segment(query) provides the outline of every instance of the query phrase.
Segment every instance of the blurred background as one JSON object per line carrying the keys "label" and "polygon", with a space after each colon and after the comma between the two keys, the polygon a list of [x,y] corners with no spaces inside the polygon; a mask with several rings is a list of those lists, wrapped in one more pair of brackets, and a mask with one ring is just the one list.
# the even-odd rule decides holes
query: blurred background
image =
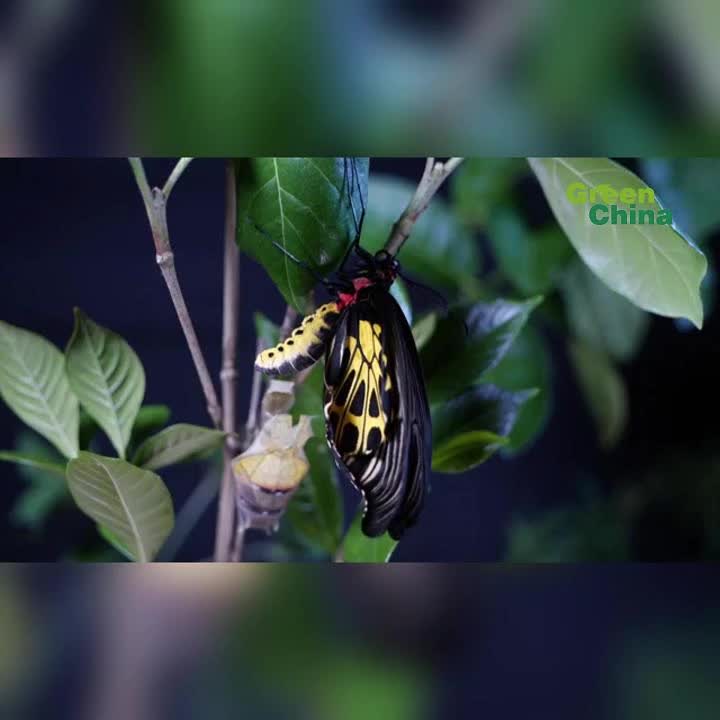
{"label": "blurred background", "polygon": [[47,717],[49,707],[57,720],[147,720],[243,717],[262,718],[416,720],[453,717],[544,717],[596,720],[709,720],[716,717],[720,696],[717,680],[720,579],[711,566],[567,566],[546,567],[405,565],[323,568],[208,564],[188,566],[3,567],[0,573],[0,714],[7,718]]}
{"label": "blurred background", "polygon": [[[599,294],[591,303],[559,283],[521,289],[530,276],[508,275],[506,257],[523,243],[540,243],[543,258],[564,239],[525,161],[469,159],[432,207],[399,257],[412,277],[423,252],[448,254],[445,262],[428,266],[440,274],[470,248],[479,257],[471,279],[480,295],[522,297],[543,292],[547,299],[533,314],[501,374],[511,390],[537,386],[542,392],[522,410],[517,447],[462,475],[436,475],[419,527],[405,535],[393,558],[404,561],[685,560],[720,558],[720,416],[713,409],[720,331],[710,277],[703,287],[706,319],[702,332],[686,323],[640,313],[618,296],[598,288],[589,273],[582,285]],[[62,349],[70,336],[74,305],[128,340],[144,364],[147,380],[145,403],[170,405],[173,423],[210,424],[195,373],[165,287],[156,266],[147,218],[126,160],[7,160],[0,162],[3,213],[0,217],[0,319],[44,335]],[[224,162],[195,159],[177,185],[169,202],[169,225],[180,279],[214,378],[218,376],[220,359]],[[36,471],[0,463],[0,558],[7,560],[121,560],[98,535],[94,523],[76,509],[62,482]],[[621,160],[624,165],[645,176],[716,267],[715,242],[720,221],[714,191],[720,181],[720,162],[713,160]],[[215,515],[213,500],[219,469],[211,463],[177,465],[162,472],[179,513],[191,497],[191,510],[159,559],[204,560],[211,556]],[[245,257],[241,264],[238,403],[241,421],[247,411],[255,350],[253,312],[260,311],[280,323],[285,303],[263,270]],[[589,323],[608,358],[620,410],[595,419],[568,353],[567,337],[597,340],[584,329]],[[422,173],[423,159],[371,159],[369,209],[379,208],[392,187],[400,207],[387,209],[384,235]],[[300,553],[284,522],[274,542],[255,534],[247,543],[247,559],[280,560],[319,557]],[[50,450],[3,405],[0,409],[0,449],[23,449],[37,454]],[[169,159],[146,162],[150,182],[162,184],[174,165]],[[427,307],[438,309],[438,298],[420,288],[411,289],[416,317]],[[420,279],[454,299],[453,277],[420,275]],[[359,496],[342,482],[348,522]],[[366,227],[372,235],[379,216],[369,217]],[[98,452],[113,454],[103,437]],[[471,204],[464,192],[474,187]]]}
{"label": "blurred background", "polygon": [[717,150],[720,103],[716,42],[720,8],[714,0],[580,3],[566,1],[430,0],[317,0],[291,4],[277,0],[225,0],[94,3],[84,0],[7,0],[0,11],[0,151],[6,155],[130,154],[237,155],[334,154],[451,155],[657,155],[709,153]]}

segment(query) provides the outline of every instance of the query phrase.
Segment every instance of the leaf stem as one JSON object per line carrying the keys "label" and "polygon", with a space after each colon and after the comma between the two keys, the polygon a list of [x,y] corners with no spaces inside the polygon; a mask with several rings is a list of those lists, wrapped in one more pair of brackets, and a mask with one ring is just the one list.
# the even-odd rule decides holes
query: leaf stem
{"label": "leaf stem", "polygon": [[455,169],[459,166],[463,159],[458,157],[449,158],[445,163],[436,160],[428,156],[423,174],[413,195],[408,205],[399,218],[393,225],[390,236],[385,246],[385,250],[393,256],[397,255],[404,243],[411,233],[415,223],[428,206],[430,202],[443,183]]}
{"label": "leaf stem", "polygon": [[226,164],[225,246],[224,261],[223,318],[222,367],[220,375],[221,381],[223,416],[223,429],[228,435],[225,443],[224,454],[223,474],[219,497],[215,544],[215,561],[226,562],[230,557],[233,538],[234,508],[234,488],[232,468],[232,460],[238,449],[235,442],[236,418],[236,387],[237,371],[236,367],[239,296],[239,253],[236,242],[237,202],[235,173],[232,161],[228,160]]}
{"label": "leaf stem", "polygon": [[162,190],[156,187],[150,189],[141,158],[128,158],[145,206],[156,250],[156,261],[162,273],[186,340],[205,396],[208,412],[215,427],[221,427],[222,410],[184,298],[175,267],[174,256],[170,242],[166,210],[167,198]]}
{"label": "leaf stem", "polygon": [[180,158],[167,180],[162,190],[164,196],[167,201],[177,181],[193,159],[192,157],[183,157],[185,158]]}

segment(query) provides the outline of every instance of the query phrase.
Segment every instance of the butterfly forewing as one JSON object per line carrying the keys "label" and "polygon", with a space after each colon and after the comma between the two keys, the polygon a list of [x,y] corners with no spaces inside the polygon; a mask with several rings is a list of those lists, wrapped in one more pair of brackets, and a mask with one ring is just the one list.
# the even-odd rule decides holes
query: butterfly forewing
{"label": "butterfly forewing", "polygon": [[414,523],[421,508],[429,472],[430,419],[417,354],[407,321],[396,302],[384,288],[371,288],[360,300],[342,313],[327,353],[325,376],[325,411],[329,443],[338,463],[361,491],[366,503],[362,530],[373,537],[388,530],[395,538]]}

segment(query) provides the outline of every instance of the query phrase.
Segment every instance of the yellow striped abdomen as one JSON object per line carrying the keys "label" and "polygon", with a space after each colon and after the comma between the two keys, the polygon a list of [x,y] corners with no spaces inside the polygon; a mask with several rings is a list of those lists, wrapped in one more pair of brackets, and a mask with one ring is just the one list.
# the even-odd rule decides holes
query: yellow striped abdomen
{"label": "yellow striped abdomen", "polygon": [[331,336],[340,313],[336,301],[319,306],[314,313],[305,317],[300,325],[283,341],[274,347],[263,351],[257,357],[255,363],[256,370],[272,376],[283,375],[291,375],[309,367],[322,357],[328,341]]}

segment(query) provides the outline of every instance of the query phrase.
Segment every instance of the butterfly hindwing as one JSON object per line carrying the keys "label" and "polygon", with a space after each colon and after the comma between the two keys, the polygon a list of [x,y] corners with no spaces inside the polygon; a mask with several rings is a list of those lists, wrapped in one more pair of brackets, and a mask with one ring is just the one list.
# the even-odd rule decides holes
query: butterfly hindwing
{"label": "butterfly hindwing", "polygon": [[271,376],[286,375],[291,375],[309,367],[322,357],[329,339],[340,316],[340,312],[336,302],[331,302],[318,307],[314,313],[305,317],[300,325],[284,340],[277,345],[262,352],[256,357],[255,368],[259,371]]}
{"label": "butterfly hindwing", "polygon": [[343,311],[327,353],[325,373],[325,411],[329,443],[338,464],[361,491],[367,504],[362,529],[367,535],[376,536],[388,530],[395,539],[416,520],[422,506],[430,468],[430,418],[417,353],[409,326],[400,308],[390,294],[384,288],[371,288],[362,299]]}

